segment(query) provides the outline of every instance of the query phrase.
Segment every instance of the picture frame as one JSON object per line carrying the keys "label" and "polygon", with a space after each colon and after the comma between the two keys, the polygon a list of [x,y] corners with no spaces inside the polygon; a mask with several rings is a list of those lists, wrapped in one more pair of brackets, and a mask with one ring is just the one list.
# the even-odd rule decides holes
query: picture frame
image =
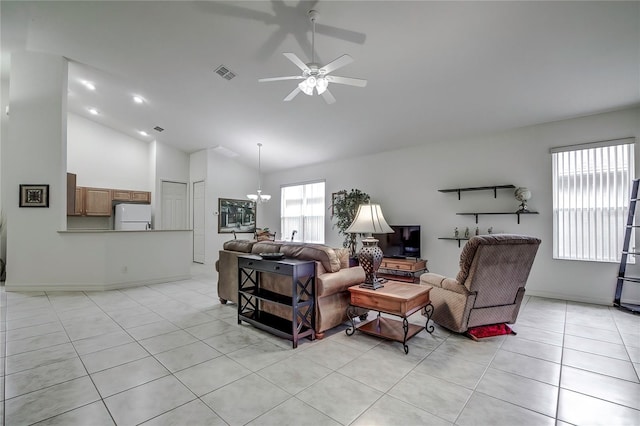
{"label": "picture frame", "polygon": [[49,184],[19,184],[19,207],[30,207],[49,208]]}
{"label": "picture frame", "polygon": [[246,233],[255,234],[256,230],[256,213],[257,205],[256,201],[223,198],[219,198],[218,221],[218,233]]}

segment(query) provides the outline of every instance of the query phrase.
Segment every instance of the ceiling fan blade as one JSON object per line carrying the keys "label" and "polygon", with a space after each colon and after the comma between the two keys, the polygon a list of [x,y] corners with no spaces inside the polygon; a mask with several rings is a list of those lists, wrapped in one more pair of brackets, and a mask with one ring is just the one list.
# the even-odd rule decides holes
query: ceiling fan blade
{"label": "ceiling fan blade", "polygon": [[349,54],[344,54],[321,68],[325,73],[329,73],[335,70],[353,62],[353,58]]}
{"label": "ceiling fan blade", "polygon": [[290,101],[298,95],[301,91],[301,90],[297,85],[294,90],[287,95],[283,100],[284,101]]}
{"label": "ceiling fan blade", "polygon": [[361,87],[365,87],[367,84],[367,80],[354,78],[334,76],[328,75],[326,77],[329,82],[334,83],[354,86]]}
{"label": "ceiling fan blade", "polygon": [[359,44],[364,44],[366,38],[366,34],[349,30],[344,29],[326,25],[316,23],[316,32],[322,34],[332,37]]}
{"label": "ceiling fan blade", "polygon": [[327,104],[332,104],[336,102],[336,100],[335,98],[328,89],[324,91],[321,96],[323,97]]}
{"label": "ceiling fan blade", "polygon": [[260,82],[280,81],[283,80],[289,80],[304,79],[304,77],[302,76],[285,76],[281,77],[265,78],[264,78],[257,80]]}
{"label": "ceiling fan blade", "polygon": [[296,55],[293,53],[284,53],[282,54],[286,57],[303,71],[305,71],[309,70],[308,66]]}

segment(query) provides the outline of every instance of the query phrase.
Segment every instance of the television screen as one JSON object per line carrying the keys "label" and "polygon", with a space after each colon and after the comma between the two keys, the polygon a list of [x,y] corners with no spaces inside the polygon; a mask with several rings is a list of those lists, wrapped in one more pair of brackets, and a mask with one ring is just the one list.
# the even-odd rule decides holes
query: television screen
{"label": "television screen", "polygon": [[421,238],[419,225],[390,225],[395,233],[383,234],[372,234],[378,241],[378,245],[384,253],[384,257],[395,258],[421,258]]}

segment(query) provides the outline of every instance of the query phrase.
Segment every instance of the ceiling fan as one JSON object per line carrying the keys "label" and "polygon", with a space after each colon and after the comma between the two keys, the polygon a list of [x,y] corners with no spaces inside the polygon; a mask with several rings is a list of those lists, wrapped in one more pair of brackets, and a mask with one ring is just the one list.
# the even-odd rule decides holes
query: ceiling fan
{"label": "ceiling fan", "polygon": [[258,79],[259,82],[265,82],[285,80],[303,80],[284,99],[284,101],[290,101],[301,92],[312,97],[314,90],[322,96],[327,103],[331,104],[335,102],[335,98],[328,89],[329,83],[334,83],[360,87],[365,87],[368,80],[330,75],[330,73],[352,62],[353,58],[347,54],[342,55],[324,66],[315,63],[315,24],[319,14],[314,10],[309,10],[308,15],[312,23],[312,59],[310,63],[305,64],[298,56],[293,53],[283,53],[283,55],[302,70],[302,75],[278,77]]}

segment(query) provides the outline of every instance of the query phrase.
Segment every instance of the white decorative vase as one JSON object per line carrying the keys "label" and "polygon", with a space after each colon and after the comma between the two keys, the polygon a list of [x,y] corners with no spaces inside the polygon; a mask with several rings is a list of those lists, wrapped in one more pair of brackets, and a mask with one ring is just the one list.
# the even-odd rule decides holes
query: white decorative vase
{"label": "white decorative vase", "polygon": [[531,198],[531,191],[527,189],[529,188],[523,187],[519,187],[515,190],[514,195],[516,199],[517,200],[521,202],[521,203],[519,207],[518,212],[524,212],[528,211],[527,201]]}

